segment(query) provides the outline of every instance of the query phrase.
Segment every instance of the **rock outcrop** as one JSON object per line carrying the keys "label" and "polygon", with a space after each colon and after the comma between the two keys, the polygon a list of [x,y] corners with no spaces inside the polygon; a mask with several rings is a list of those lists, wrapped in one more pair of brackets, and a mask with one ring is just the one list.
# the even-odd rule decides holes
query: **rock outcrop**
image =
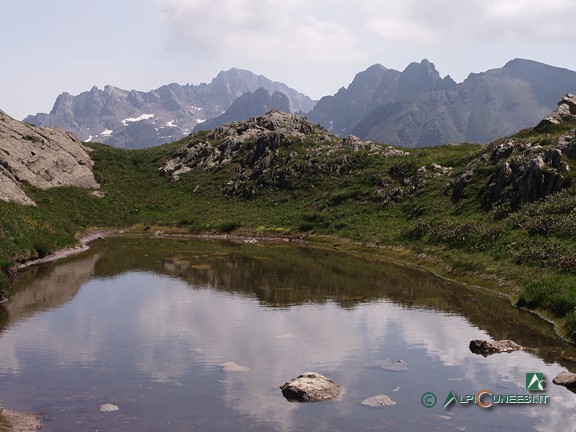
{"label": "rock outcrop", "polygon": [[226,111],[222,115],[208,120],[197,125],[193,130],[195,132],[202,130],[210,130],[227,123],[243,121],[251,117],[262,116],[268,111],[275,110],[290,113],[290,101],[287,96],[282,93],[277,91],[271,94],[265,88],[260,88],[253,92],[248,92],[238,97]]}
{"label": "rock outcrop", "polygon": [[[457,202],[467,197],[466,191],[469,185],[482,178],[484,183],[480,188],[479,194],[486,210],[497,206],[505,206],[512,210],[517,209],[524,204],[539,200],[562,190],[569,185],[570,160],[576,160],[576,131],[570,131],[554,139],[547,137],[538,142],[524,141],[519,137],[499,139],[489,144],[477,154],[460,174],[450,182],[446,190],[451,196],[453,202]],[[559,103],[560,107],[556,114],[550,115],[535,128],[536,132],[546,124],[558,124],[563,121],[576,118],[576,103],[576,96],[566,95]]]}
{"label": "rock outcrop", "polygon": [[523,349],[523,347],[514,342],[510,340],[491,341],[481,340],[471,340],[469,346],[470,351],[476,354],[480,354],[485,356],[497,353],[510,352]]}
{"label": "rock outcrop", "polygon": [[310,177],[320,174],[327,174],[338,177],[350,174],[355,164],[352,156],[362,152],[368,155],[407,155],[408,153],[390,146],[383,146],[351,136],[342,139],[331,135],[321,126],[312,124],[303,116],[273,110],[260,117],[252,117],[248,121],[227,124],[210,131],[193,134],[189,142],[182,148],[160,169],[160,173],[169,177],[174,181],[178,181],[182,175],[193,169],[200,169],[206,171],[215,171],[231,164],[236,164],[234,177],[222,186],[223,193],[228,196],[252,197],[260,190],[268,188],[285,189],[292,189],[298,186],[306,188]]}
{"label": "rock outcrop", "polygon": [[336,398],[341,394],[342,388],[331,380],[323,375],[315,372],[307,372],[280,386],[283,395],[288,401],[307,402],[314,402],[328,400]]}
{"label": "rock outcrop", "polygon": [[92,172],[93,163],[86,149],[73,134],[55,129],[36,127],[13,119],[4,112],[0,111],[0,199],[27,205],[34,205],[33,200],[21,189],[24,183],[42,189],[65,186],[76,186],[89,189],[100,188]]}
{"label": "rock outcrop", "polygon": [[538,124],[535,129],[542,129],[548,126],[561,124],[565,121],[576,121],[576,96],[572,94],[566,94],[558,103],[558,108],[547,116],[542,120]]}

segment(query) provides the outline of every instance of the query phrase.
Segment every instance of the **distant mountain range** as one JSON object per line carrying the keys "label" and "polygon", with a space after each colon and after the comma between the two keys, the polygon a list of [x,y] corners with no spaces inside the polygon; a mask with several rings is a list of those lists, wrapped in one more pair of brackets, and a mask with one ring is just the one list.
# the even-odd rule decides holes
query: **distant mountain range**
{"label": "distant mountain range", "polygon": [[576,72],[528,60],[516,59],[507,63],[504,67],[477,74],[470,74],[464,82],[458,84],[449,77],[441,78],[433,64],[426,60],[411,64],[402,72],[375,65],[358,74],[348,88],[342,88],[335,95],[322,98],[308,115],[311,121],[320,123],[333,133],[340,135],[353,134],[361,138],[389,144],[410,147],[421,147],[460,142],[486,143],[495,138],[511,134],[529,126],[533,126],[544,116],[556,108],[556,103],[564,94],[576,92]]}
{"label": "distant mountain range", "polygon": [[59,95],[50,113],[41,113],[26,117],[23,121],[40,126],[50,126],[73,132],[83,141],[94,141],[124,148],[140,148],[153,146],[177,140],[191,133],[192,129],[203,122],[221,115],[242,95],[261,89],[273,94],[280,93],[289,101],[289,109],[293,112],[309,112],[315,104],[313,100],[281,83],[274,82],[263,76],[244,70],[234,68],[220,73],[208,84],[192,85],[169,84],[148,92],[133,90],[129,91],[107,85],[103,90],[94,87],[89,91],[75,96],[65,93]]}
{"label": "distant mountain range", "polygon": [[103,91],[95,87],[77,96],[64,93],[58,97],[50,114],[29,115],[24,121],[37,125],[57,127],[76,133],[81,140],[103,142],[117,147],[134,148],[148,147],[179,139],[196,130],[213,128],[225,123],[244,120],[262,114],[271,109],[306,114],[312,122],[321,124],[332,133],[341,136],[352,134],[364,139],[407,147],[420,147],[465,141],[483,143],[533,125],[556,108],[556,103],[565,93],[576,93],[576,72],[528,60],[516,59],[499,68],[469,75],[463,83],[457,83],[449,76],[442,78],[432,63],[426,60],[408,65],[402,72],[376,64],[357,74],[347,88],[341,88],[336,94],[323,97],[317,102],[289,87],[248,71],[237,69],[221,72],[209,84],[191,85],[170,84],[149,92],[127,91],[107,85]]}

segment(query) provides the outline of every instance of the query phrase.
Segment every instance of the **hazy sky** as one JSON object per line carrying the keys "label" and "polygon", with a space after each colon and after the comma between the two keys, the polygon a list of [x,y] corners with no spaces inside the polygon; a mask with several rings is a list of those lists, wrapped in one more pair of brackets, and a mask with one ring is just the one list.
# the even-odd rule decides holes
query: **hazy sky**
{"label": "hazy sky", "polygon": [[510,59],[521,57],[576,71],[573,40],[576,36],[576,2],[572,0],[199,0],[0,0],[0,108],[18,119],[33,113],[50,111],[56,97],[64,91],[74,94],[110,84],[121,88],[147,91],[172,82],[179,84],[209,82],[220,71],[236,66],[284,83],[316,99],[349,84],[355,74],[376,63],[401,71],[411,62],[426,58],[434,63],[442,76],[450,75],[460,83],[468,74],[502,66]]}

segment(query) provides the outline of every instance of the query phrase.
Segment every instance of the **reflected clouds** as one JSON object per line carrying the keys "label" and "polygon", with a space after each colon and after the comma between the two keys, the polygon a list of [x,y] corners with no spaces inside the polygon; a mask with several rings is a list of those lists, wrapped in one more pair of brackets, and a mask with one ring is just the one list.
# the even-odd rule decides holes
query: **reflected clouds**
{"label": "reflected clouds", "polygon": [[[392,422],[400,422],[410,412],[411,421],[433,421],[441,412],[419,409],[417,393],[433,389],[441,400],[450,389],[460,394],[474,393],[484,388],[503,393],[524,393],[525,372],[545,372],[553,404],[543,407],[523,407],[522,414],[510,407],[495,409],[497,419],[513,413],[515,425],[529,424],[527,417],[538,419],[534,423],[560,430],[567,419],[575,419],[576,399],[568,390],[551,385],[551,379],[563,368],[556,363],[545,363],[532,352],[516,352],[483,357],[470,353],[467,343],[472,339],[490,339],[490,333],[473,325],[463,316],[419,307],[410,307],[381,298],[343,307],[328,296],[323,302],[311,301],[284,307],[274,307],[241,290],[228,291],[207,282],[195,284],[153,271],[120,271],[105,278],[87,280],[80,277],[81,289],[71,289],[71,299],[59,307],[46,309],[14,322],[0,334],[0,374],[17,378],[25,376],[40,364],[51,370],[83,369],[100,372],[114,380],[128,379],[137,382],[143,379],[152,385],[173,386],[182,398],[206,391],[214,397],[221,392],[224,405],[236,413],[278,430],[294,430],[317,409],[330,409],[342,419],[355,419],[363,415],[359,403],[368,397],[393,391],[397,405],[387,413]],[[317,371],[335,380],[348,391],[342,402],[330,402],[327,408],[312,408],[286,402],[277,386],[306,371]],[[403,373],[363,367],[370,360],[405,361],[409,370]],[[457,424],[480,420],[483,411],[478,407],[470,407],[446,416]],[[258,261],[235,261],[234,271],[250,279],[241,265],[257,266]],[[265,279],[282,281],[288,276]]]}

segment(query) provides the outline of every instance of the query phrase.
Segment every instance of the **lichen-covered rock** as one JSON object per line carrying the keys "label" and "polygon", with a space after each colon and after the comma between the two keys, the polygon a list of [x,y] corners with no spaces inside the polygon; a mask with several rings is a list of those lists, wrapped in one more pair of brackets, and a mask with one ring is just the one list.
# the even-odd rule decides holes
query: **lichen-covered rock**
{"label": "lichen-covered rock", "polygon": [[341,394],[342,388],[331,380],[323,375],[315,372],[307,372],[280,386],[283,395],[288,401],[307,402],[312,402],[328,400],[336,398]]}
{"label": "lichen-covered rock", "polygon": [[34,205],[33,201],[25,194],[21,187],[23,183],[42,189],[64,186],[75,186],[91,189],[100,188],[92,172],[93,162],[88,154],[87,150],[73,134],[56,129],[36,127],[13,119],[4,112],[0,111],[0,200],[11,201],[27,205]]}
{"label": "lichen-covered rock", "polygon": [[523,347],[516,343],[510,340],[491,341],[481,340],[472,340],[469,345],[469,349],[476,354],[480,354],[486,356],[492,354],[505,352],[509,352],[523,349]]}

